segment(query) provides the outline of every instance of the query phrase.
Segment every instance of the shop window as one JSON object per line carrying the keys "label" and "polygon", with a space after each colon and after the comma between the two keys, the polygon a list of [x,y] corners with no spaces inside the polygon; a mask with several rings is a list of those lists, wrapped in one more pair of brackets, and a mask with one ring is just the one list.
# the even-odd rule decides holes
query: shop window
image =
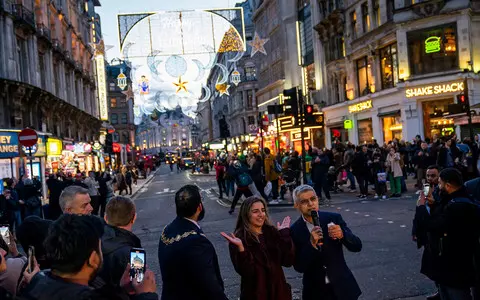
{"label": "shop window", "polygon": [[392,21],[393,20],[394,8],[394,0],[388,0],[386,1],[387,11],[387,19],[388,21]]}
{"label": "shop window", "polygon": [[345,142],[349,140],[348,131],[342,126],[340,127],[338,127],[330,128],[331,143],[332,145],[337,141],[341,142]]}
{"label": "shop window", "polygon": [[454,102],[452,98],[446,99],[426,102],[422,103],[422,107],[424,123],[424,136],[427,137],[434,138],[435,136],[439,137],[452,135],[455,131],[454,123],[453,119],[444,117],[444,114],[448,112],[448,105]]}
{"label": "shop window", "polygon": [[118,115],[114,113],[112,113],[111,116],[111,124],[115,125],[118,124]]}
{"label": "shop window", "polygon": [[371,65],[368,61],[368,57],[364,57],[356,61],[357,71],[357,79],[359,95],[362,96],[366,95],[374,91],[374,82],[372,74],[372,70]]}
{"label": "shop window", "polygon": [[456,23],[425,29],[407,33],[409,61],[412,75],[418,75],[453,70],[458,69],[458,56],[456,34]]}
{"label": "shop window", "polygon": [[368,3],[365,3],[361,5],[362,11],[362,16],[363,32],[365,33],[371,30],[371,23],[369,14],[368,9]]}
{"label": "shop window", "polygon": [[110,101],[110,107],[112,108],[116,108],[117,106],[117,99],[115,98],[111,98]]}
{"label": "shop window", "polygon": [[357,123],[358,132],[359,144],[367,144],[371,143],[373,139],[373,135],[372,120],[371,118],[363,120],[358,120]]}
{"label": "shop window", "polygon": [[121,116],[121,124],[127,124],[128,122],[128,120],[127,113],[122,113]]}
{"label": "shop window", "polygon": [[377,28],[378,27],[381,26],[381,14],[379,0],[374,0],[373,11],[374,15],[373,17],[376,23]]}
{"label": "shop window", "polygon": [[398,71],[397,50],[396,43],[380,49],[381,69],[382,89],[392,88],[397,85],[398,79]]}
{"label": "shop window", "polygon": [[357,37],[357,21],[356,12],[354,11],[353,10],[350,14],[350,27],[352,39],[356,39]]}
{"label": "shop window", "polygon": [[385,142],[387,143],[394,140],[395,139],[402,140],[402,130],[403,128],[400,115],[396,115],[394,116],[389,116],[382,118],[383,125],[384,141]]}

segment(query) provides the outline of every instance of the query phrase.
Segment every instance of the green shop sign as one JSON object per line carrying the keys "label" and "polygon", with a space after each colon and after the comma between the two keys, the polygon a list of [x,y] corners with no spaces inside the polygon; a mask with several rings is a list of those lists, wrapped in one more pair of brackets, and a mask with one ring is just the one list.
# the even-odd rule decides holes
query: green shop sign
{"label": "green shop sign", "polygon": [[432,36],[432,37],[427,38],[425,41],[425,53],[433,53],[440,52],[441,48],[440,45],[440,41],[441,37]]}
{"label": "green shop sign", "polygon": [[349,119],[345,120],[344,121],[344,128],[347,129],[352,129],[353,127],[353,121]]}

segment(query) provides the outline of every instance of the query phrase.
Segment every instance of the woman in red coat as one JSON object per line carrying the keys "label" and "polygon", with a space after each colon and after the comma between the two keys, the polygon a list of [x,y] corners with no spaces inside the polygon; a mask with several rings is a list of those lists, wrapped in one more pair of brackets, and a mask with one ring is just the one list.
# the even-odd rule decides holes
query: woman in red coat
{"label": "woman in red coat", "polygon": [[289,267],[294,264],[294,246],[290,234],[290,217],[286,216],[282,223],[277,223],[278,229],[271,225],[266,208],[266,202],[261,198],[253,196],[246,199],[241,206],[235,230],[233,234],[220,233],[230,242],[229,249],[232,262],[236,271],[241,277],[241,300],[292,300],[291,286],[286,282],[282,266]]}

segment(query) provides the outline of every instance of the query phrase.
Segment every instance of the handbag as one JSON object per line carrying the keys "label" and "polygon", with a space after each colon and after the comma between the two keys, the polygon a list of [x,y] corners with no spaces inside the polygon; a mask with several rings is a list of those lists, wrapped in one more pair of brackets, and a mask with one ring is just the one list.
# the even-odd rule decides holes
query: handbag
{"label": "handbag", "polygon": [[264,188],[264,194],[268,196],[268,194],[269,196],[272,190],[272,183],[269,181],[268,181]]}

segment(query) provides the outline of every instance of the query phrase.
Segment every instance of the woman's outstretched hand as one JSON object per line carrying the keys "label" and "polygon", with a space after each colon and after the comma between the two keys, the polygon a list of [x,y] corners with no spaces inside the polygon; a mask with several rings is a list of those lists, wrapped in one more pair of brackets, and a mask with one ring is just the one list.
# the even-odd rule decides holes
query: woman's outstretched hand
{"label": "woman's outstretched hand", "polygon": [[224,232],[221,232],[221,235],[230,243],[238,247],[239,251],[239,252],[243,252],[245,250],[244,247],[243,243],[240,238],[236,237],[232,232],[230,235]]}
{"label": "woman's outstretched hand", "polygon": [[291,220],[292,219],[288,216],[284,218],[282,223],[277,222],[277,226],[278,230],[283,230],[281,229],[289,228],[290,226]]}

